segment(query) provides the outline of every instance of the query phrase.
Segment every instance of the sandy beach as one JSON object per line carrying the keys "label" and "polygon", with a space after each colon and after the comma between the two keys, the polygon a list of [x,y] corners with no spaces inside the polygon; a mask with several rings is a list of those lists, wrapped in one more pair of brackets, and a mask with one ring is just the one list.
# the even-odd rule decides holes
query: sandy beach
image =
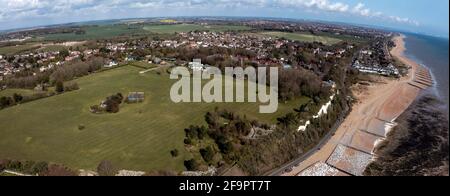
{"label": "sandy beach", "polygon": [[[385,139],[387,133],[395,124],[395,119],[399,117],[412,103],[423,89],[427,88],[426,82],[432,84],[431,77],[428,71],[412,60],[407,58],[404,54],[405,49],[404,37],[400,36],[393,38],[397,46],[391,50],[392,56],[411,68],[408,75],[399,79],[380,78],[378,82],[372,83],[363,90],[355,93],[358,102],[353,106],[352,111],[338,129],[334,136],[327,142],[325,146],[301,163],[290,172],[283,174],[287,176],[308,175],[339,174],[354,175],[358,176],[362,174],[368,164],[372,161],[375,156],[373,152],[376,144]],[[418,77],[423,77],[424,82],[417,83]],[[332,169],[334,171],[322,171],[316,168]]]}

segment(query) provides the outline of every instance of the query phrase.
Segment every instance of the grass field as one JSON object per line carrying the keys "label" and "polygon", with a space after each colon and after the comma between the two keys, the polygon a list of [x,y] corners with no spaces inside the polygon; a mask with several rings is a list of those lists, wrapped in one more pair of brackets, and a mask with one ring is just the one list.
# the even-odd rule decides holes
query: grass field
{"label": "grass field", "polygon": [[[0,111],[0,158],[7,158],[23,160],[48,161],[65,164],[76,169],[87,169],[94,170],[101,160],[109,160],[121,168],[135,170],[167,169],[180,171],[184,169],[183,161],[191,156],[185,151],[183,143],[184,135],[184,129],[193,124],[204,124],[204,116],[206,112],[211,111],[216,107],[223,108],[243,114],[250,118],[258,118],[265,122],[276,122],[276,118],[292,110],[292,108],[306,102],[306,97],[280,105],[278,113],[268,115],[258,113],[259,103],[237,104],[217,103],[213,104],[195,103],[187,103],[175,104],[170,100],[169,91],[174,81],[169,79],[167,74],[160,75],[150,72],[146,74],[137,74],[143,70],[132,66],[126,66],[84,77],[76,80],[81,89],[77,91],[70,92],[5,109]],[[99,103],[106,97],[119,92],[126,94],[135,91],[142,91],[146,93],[145,103],[128,105],[123,103],[118,114],[95,115],[89,112],[89,107]],[[179,158],[172,158],[169,152],[177,148],[180,152]],[[82,131],[78,129],[79,125],[86,126]]]}
{"label": "grass field", "polygon": [[45,35],[44,37],[40,38],[40,40],[45,40],[54,41],[59,40],[63,41],[68,40],[72,40],[77,41],[82,40],[105,39],[120,36],[126,35],[143,34],[147,33],[143,29],[142,31],[142,26],[130,25],[120,25],[110,25],[88,26],[82,27],[86,33],[84,34],[66,33]]}
{"label": "grass field", "polygon": [[212,31],[216,32],[231,31],[246,30],[250,30],[251,28],[250,27],[242,26],[220,25],[205,26],[193,24],[178,24],[174,25],[148,25],[144,27],[144,30],[154,33],[163,34],[172,34],[178,32],[178,33],[183,32],[187,32],[199,30],[200,31]]}
{"label": "grass field", "polygon": [[158,67],[159,66],[155,64],[151,64],[146,61],[135,61],[137,62],[132,62],[130,65],[140,68],[145,69],[150,69]]}
{"label": "grass field", "polygon": [[68,33],[54,34],[46,35],[42,37],[37,38],[34,40],[40,41],[44,40],[49,41],[70,41],[68,40],[77,41],[83,40],[104,39],[111,38],[119,36],[140,35],[148,35],[152,33],[163,34],[172,34],[176,32],[185,32],[199,30],[221,31],[234,30],[246,30],[250,29],[249,27],[241,26],[216,25],[210,26],[206,26],[190,24],[164,25],[148,25],[144,26],[140,25],[132,25],[118,24],[116,25],[109,25],[87,26],[81,28],[87,33],[83,34]]}
{"label": "grass field", "polygon": [[25,96],[34,95],[32,94],[37,93],[33,90],[23,89],[4,89],[6,90],[1,90],[0,93],[0,97],[7,96],[5,97],[10,97],[14,95],[14,93],[15,93]]}
{"label": "grass field", "polygon": [[266,36],[276,37],[279,38],[283,38],[296,41],[307,42],[320,42],[326,45],[331,45],[336,44],[342,41],[342,40],[336,38],[324,36],[319,36],[310,34],[302,33],[294,33],[282,32],[268,31],[270,32],[265,32],[259,33]]}
{"label": "grass field", "polygon": [[25,44],[14,46],[0,47],[0,55],[12,55],[23,52],[34,50],[40,48],[40,46],[35,43],[28,43],[26,44]]}

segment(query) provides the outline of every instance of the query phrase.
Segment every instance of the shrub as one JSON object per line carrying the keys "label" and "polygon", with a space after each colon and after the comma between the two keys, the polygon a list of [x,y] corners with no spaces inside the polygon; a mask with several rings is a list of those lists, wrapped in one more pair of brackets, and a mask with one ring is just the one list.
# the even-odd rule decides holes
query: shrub
{"label": "shrub", "polygon": [[2,109],[10,106],[13,105],[14,102],[12,98],[10,97],[1,97],[0,100],[0,109]]}
{"label": "shrub", "polygon": [[101,176],[114,176],[118,173],[118,169],[109,161],[103,161],[98,165],[97,170],[98,174]]}
{"label": "shrub", "polygon": [[187,138],[185,139],[184,140],[184,144],[188,145],[192,145],[192,140],[188,138]]}
{"label": "shrub", "polygon": [[85,129],[85,125],[78,125],[78,130],[80,130],[80,131]]}
{"label": "shrub", "polygon": [[73,83],[69,83],[64,86],[64,91],[67,92],[78,90],[79,90],[79,87],[77,83],[75,82],[71,82]]}
{"label": "shrub", "polygon": [[62,165],[59,165],[53,164],[48,167],[48,170],[41,173],[38,175],[45,176],[77,176],[77,173],[74,171]]}
{"label": "shrub", "polygon": [[192,159],[184,161],[184,165],[188,171],[194,171],[198,170],[199,166],[199,165],[195,159]]}
{"label": "shrub", "polygon": [[57,81],[55,85],[55,90],[57,93],[61,93],[64,92],[64,85],[62,81]]}
{"label": "shrub", "polygon": [[170,152],[172,157],[178,157],[179,153],[180,152],[176,149],[175,149]]}
{"label": "shrub", "polygon": [[37,174],[44,173],[48,171],[48,168],[49,166],[47,162],[39,162],[37,163],[36,163],[32,166],[31,171],[32,174]]}
{"label": "shrub", "polygon": [[210,162],[212,161],[215,155],[215,153],[213,149],[209,146],[208,147],[204,149],[200,149],[200,153],[205,161],[209,163]]}
{"label": "shrub", "polygon": [[19,103],[23,100],[23,96],[19,94],[15,93],[14,92],[13,98],[15,103]]}

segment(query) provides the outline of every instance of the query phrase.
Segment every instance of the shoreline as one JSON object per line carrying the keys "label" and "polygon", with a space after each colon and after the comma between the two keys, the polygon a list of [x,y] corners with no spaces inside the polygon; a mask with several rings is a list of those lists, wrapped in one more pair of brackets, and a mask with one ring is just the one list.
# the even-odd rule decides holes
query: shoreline
{"label": "shoreline", "polygon": [[383,78],[355,95],[358,102],[352,106],[352,111],[346,118],[334,135],[323,147],[297,166],[293,168],[291,172],[283,174],[284,176],[311,175],[362,175],[367,165],[373,161],[375,156],[374,152],[381,140],[385,140],[387,134],[395,125],[395,120],[408,109],[411,104],[418,98],[421,91],[428,88],[422,81],[417,81],[419,77],[427,78],[425,74],[429,70],[405,56],[405,35],[392,38],[396,45],[391,51],[392,56],[396,58],[404,64],[410,67],[408,75],[399,79]]}

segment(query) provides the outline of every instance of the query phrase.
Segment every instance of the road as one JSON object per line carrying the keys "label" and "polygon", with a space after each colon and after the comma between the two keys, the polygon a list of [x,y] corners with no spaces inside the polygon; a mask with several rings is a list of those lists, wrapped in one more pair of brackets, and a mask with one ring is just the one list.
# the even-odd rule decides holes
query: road
{"label": "road", "polygon": [[348,108],[347,111],[342,114],[338,121],[335,124],[332,128],[327,135],[325,135],[315,147],[306,153],[281,167],[271,171],[265,174],[265,176],[279,176],[281,175],[292,168],[297,166],[315,153],[328,143],[329,140],[333,137],[337,130],[341,125],[342,121],[343,122],[347,112],[348,112]]}
{"label": "road", "polygon": [[[315,147],[299,157],[288,163],[278,168],[266,173],[265,176],[279,176],[290,170],[306,160],[313,155],[318,151],[319,151],[330,141],[344,121],[346,117],[349,113],[350,108],[346,107],[345,111],[341,114],[337,121],[332,128],[319,142]],[[360,50],[356,50],[353,54],[352,60],[351,63],[353,63]],[[348,68],[352,66],[352,64],[343,67],[343,73],[347,73]],[[347,77],[347,75],[342,73],[341,77],[341,81],[346,81]]]}

